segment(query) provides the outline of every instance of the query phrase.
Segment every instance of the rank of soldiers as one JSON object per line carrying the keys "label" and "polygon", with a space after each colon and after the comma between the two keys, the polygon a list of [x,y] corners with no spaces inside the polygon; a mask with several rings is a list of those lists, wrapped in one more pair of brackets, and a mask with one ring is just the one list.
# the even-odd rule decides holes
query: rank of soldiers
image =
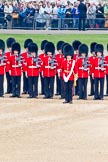
{"label": "rank of soldiers", "polygon": [[[39,55],[37,44],[31,39],[26,39],[24,42],[24,47],[25,51],[21,54],[21,48],[20,43],[16,42],[15,38],[8,38],[6,41],[8,52],[5,52],[5,42],[0,38],[0,97],[4,97],[4,76],[6,73],[7,86],[7,90],[6,94],[10,94],[10,97],[14,97],[21,98],[21,91],[20,93],[21,86],[21,77],[23,74],[23,91],[22,95],[27,93],[27,98],[38,98],[38,80],[40,77],[41,85],[41,95],[44,95],[43,99],[52,99],[54,95],[54,83],[56,78],[56,95],[60,95],[60,99],[64,99],[64,103],[68,103],[73,104],[73,95],[78,95],[78,100],[87,100],[87,90],[88,76],[90,79],[90,92],[89,96],[93,96],[93,100],[103,100],[104,96],[104,81],[106,77],[106,97],[108,94],[108,56],[104,54],[104,46],[93,41],[90,45],[90,50],[91,56],[88,56],[89,51],[89,47],[85,44],[82,43],[78,40],[73,41],[72,44],[62,41],[58,41],[56,46],[51,42],[47,40],[43,40],[41,43],[41,52]],[[107,53],[108,51],[108,44],[107,46]]]}

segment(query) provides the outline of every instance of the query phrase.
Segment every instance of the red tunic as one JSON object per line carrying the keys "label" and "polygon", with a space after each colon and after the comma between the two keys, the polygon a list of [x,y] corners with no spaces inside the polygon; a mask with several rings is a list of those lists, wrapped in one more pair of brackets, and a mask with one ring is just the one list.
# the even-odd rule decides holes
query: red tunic
{"label": "red tunic", "polygon": [[36,62],[33,61],[33,57],[29,57],[27,60],[27,75],[30,76],[39,76],[41,65],[41,63],[37,64],[40,66],[38,67],[36,67]]}
{"label": "red tunic", "polygon": [[104,78],[106,69],[104,68],[103,70],[99,64],[100,60],[102,60],[102,56],[101,58],[96,57],[94,61],[94,69],[93,67],[94,71],[94,78]]}
{"label": "red tunic", "polygon": [[21,54],[23,60],[22,67],[23,72],[26,72],[27,70],[27,62],[28,52],[25,52]]}
{"label": "red tunic", "polygon": [[88,66],[86,69],[85,69],[83,65],[83,64],[85,60],[85,58],[80,58],[77,60],[77,64],[76,62],[77,66],[78,78],[88,78],[89,68]]}
{"label": "red tunic", "polygon": [[6,59],[6,70],[4,71],[9,72],[10,68],[10,62],[11,52],[7,52],[5,53]]}
{"label": "red tunic", "polygon": [[[4,60],[2,64],[2,61],[0,59],[0,75],[4,75],[5,71],[5,68],[6,64]],[[3,56],[1,55],[0,55],[1,58]]]}
{"label": "red tunic", "polygon": [[90,68],[90,72],[89,72],[91,76],[94,72],[93,68],[94,64],[95,56],[90,56],[92,57],[89,57],[90,64],[91,64]]}
{"label": "red tunic", "polygon": [[22,66],[21,64],[19,65],[17,60],[18,56],[12,55],[10,58],[10,64],[11,76],[21,76]]}
{"label": "red tunic", "polygon": [[[73,59],[69,60],[64,60],[62,63],[62,68],[63,76],[65,73],[66,78],[68,76],[71,70],[73,62]],[[69,79],[70,80],[74,80],[74,74],[78,73],[77,72],[76,66],[75,65],[72,73]]]}
{"label": "red tunic", "polygon": [[51,66],[50,61],[52,60],[52,56],[50,56],[50,57],[46,55],[43,60],[43,68],[42,69],[44,77],[52,77],[56,75],[57,66],[52,66],[54,67]]}

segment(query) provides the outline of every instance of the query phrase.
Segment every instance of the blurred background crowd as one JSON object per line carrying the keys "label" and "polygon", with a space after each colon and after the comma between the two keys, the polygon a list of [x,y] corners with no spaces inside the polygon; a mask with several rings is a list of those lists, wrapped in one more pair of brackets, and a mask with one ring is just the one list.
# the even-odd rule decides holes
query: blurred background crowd
{"label": "blurred background crowd", "polygon": [[[30,0],[22,1],[18,0],[8,1],[3,1],[5,2],[0,1],[0,27],[9,29],[13,28],[30,29],[78,29],[79,25],[80,10],[79,9],[80,0],[73,1],[67,1],[63,2],[57,1],[50,1],[42,0],[44,1]],[[96,29],[104,28],[108,28],[108,1],[104,2],[90,2],[86,1],[84,3],[86,7],[86,11],[85,28],[93,29],[98,28]]]}

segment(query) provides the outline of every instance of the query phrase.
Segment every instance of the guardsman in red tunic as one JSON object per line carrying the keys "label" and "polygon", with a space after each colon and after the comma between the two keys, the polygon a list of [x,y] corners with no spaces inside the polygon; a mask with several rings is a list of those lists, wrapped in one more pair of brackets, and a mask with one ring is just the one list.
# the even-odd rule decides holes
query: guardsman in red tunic
{"label": "guardsman in red tunic", "polygon": [[8,94],[12,93],[12,82],[11,77],[9,73],[10,67],[10,61],[9,61],[12,54],[11,47],[12,45],[15,41],[15,39],[10,37],[10,38],[7,39],[6,42],[8,50],[9,51],[5,53],[6,59],[6,74],[7,86],[7,90],[6,94]]}
{"label": "guardsman in red tunic", "polygon": [[63,76],[62,69],[62,63],[65,59],[63,52],[63,50],[64,46],[68,44],[69,43],[63,43],[61,47],[62,54],[58,62],[59,62],[58,65],[57,70],[59,78],[60,76],[61,86],[61,95],[60,99],[64,99],[65,97],[65,89]]}
{"label": "guardsman in red tunic", "polygon": [[20,54],[21,50],[20,44],[16,42],[12,44],[12,54],[10,58],[10,68],[9,72],[12,78],[12,96],[9,97],[16,97],[20,98],[20,95],[21,81],[22,65],[22,59]]}
{"label": "guardsman in red tunic", "polygon": [[63,77],[65,88],[65,101],[62,103],[68,103],[72,104],[72,98],[73,94],[72,93],[72,89],[74,81],[74,76],[76,75],[77,71],[75,67],[75,60],[73,58],[74,54],[74,50],[72,46],[70,45],[65,45],[63,49],[63,53],[64,53],[66,59],[63,61],[62,65]]}
{"label": "guardsman in red tunic", "polygon": [[29,92],[29,97],[27,98],[37,98],[38,94],[38,78],[40,73],[41,63],[42,63],[40,59],[37,54],[38,52],[38,47],[36,43],[30,43],[28,47],[28,50],[31,56],[29,56],[29,58],[27,60],[27,74],[28,78]]}
{"label": "guardsman in red tunic", "polygon": [[[58,53],[56,55],[56,59],[58,63],[58,68],[60,65],[59,66],[62,56],[63,58],[62,49],[61,48],[64,42],[65,41],[58,41],[57,43],[57,47],[56,45]],[[59,75],[58,77],[58,73],[57,71],[56,78],[56,94],[54,95],[61,95],[61,81]]]}
{"label": "guardsman in red tunic", "polygon": [[45,99],[50,98],[50,99],[53,98],[54,92],[54,81],[56,73],[56,71],[57,63],[55,59],[55,54],[54,56],[55,52],[55,47],[53,43],[52,42],[48,42],[45,46],[45,53],[46,55],[44,59],[43,60],[43,69],[44,85],[44,93],[45,97],[44,97]]}
{"label": "guardsman in red tunic", "polygon": [[[74,49],[74,54],[73,59],[77,62],[79,55],[79,50],[78,49],[81,44],[82,43],[78,40],[74,40],[76,41],[73,41],[72,45]],[[76,80],[76,84],[74,90],[75,88],[74,92],[75,90],[75,95],[78,95],[79,92],[77,91],[79,91],[78,86],[78,80]],[[73,95],[74,95],[74,94],[73,93]]]}
{"label": "guardsman in red tunic", "polygon": [[[41,48],[42,52],[43,53],[39,54],[39,58],[43,61],[44,57],[46,56],[45,51],[45,44],[49,42],[47,40],[43,40],[41,43]],[[42,77],[42,73],[40,71],[40,75],[41,87],[41,95],[44,95],[44,77]]]}
{"label": "guardsman in red tunic", "polygon": [[3,86],[4,82],[4,78],[5,70],[6,62],[4,53],[5,49],[5,43],[1,38],[0,41],[0,97],[4,97],[4,84]]}
{"label": "guardsman in red tunic", "polygon": [[89,69],[90,63],[89,65],[88,54],[88,46],[85,44],[81,44],[79,47],[79,58],[77,62],[78,77],[79,92],[79,98],[77,99],[82,99],[87,100],[87,85],[88,79]]}
{"label": "guardsman in red tunic", "polygon": [[103,52],[104,52],[104,48],[102,44],[96,44],[95,49],[96,57],[94,61],[94,77],[93,75],[94,79],[95,87],[94,100],[103,100],[104,88],[104,82],[106,67],[106,63]]}
{"label": "guardsman in red tunic", "polygon": [[[104,96],[108,96],[108,66],[106,66],[106,95]],[[106,62],[107,65],[108,63],[108,54],[105,58]],[[108,52],[108,43],[107,45],[107,54]]]}
{"label": "guardsman in red tunic", "polygon": [[27,65],[28,51],[28,47],[29,43],[32,43],[33,42],[31,38],[30,40],[29,38],[25,40],[24,45],[25,52],[24,52],[21,54],[23,58],[23,60],[24,60],[22,65],[23,75],[23,93],[21,94],[27,94],[28,92],[28,79],[26,75],[27,69]]}
{"label": "guardsman in red tunic", "polygon": [[90,51],[92,55],[92,56],[89,57],[90,65],[91,63],[89,75],[90,75],[90,83],[91,87],[90,88],[90,92],[89,96],[93,96],[94,94],[94,78],[92,77],[94,72],[93,70],[93,66],[96,55],[95,54],[95,47],[97,43],[96,42],[92,42],[90,45]]}

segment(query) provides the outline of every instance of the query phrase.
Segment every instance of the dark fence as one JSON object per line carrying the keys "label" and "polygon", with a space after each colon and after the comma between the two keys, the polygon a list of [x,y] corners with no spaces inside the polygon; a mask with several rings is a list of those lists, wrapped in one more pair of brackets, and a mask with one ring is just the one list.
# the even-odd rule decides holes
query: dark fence
{"label": "dark fence", "polygon": [[[53,15],[50,18],[49,16],[47,17],[43,15],[39,15],[36,17],[37,16],[31,17],[22,17],[16,14],[17,15],[13,15],[15,16],[8,15],[4,17],[0,17],[0,28],[5,29],[20,29],[37,30],[47,30],[45,29],[52,30],[77,30],[79,25],[79,19],[77,18],[57,18],[57,16]],[[108,18],[96,18],[94,19],[86,19],[85,24],[86,31],[87,30],[102,30],[100,29],[108,30]]]}

